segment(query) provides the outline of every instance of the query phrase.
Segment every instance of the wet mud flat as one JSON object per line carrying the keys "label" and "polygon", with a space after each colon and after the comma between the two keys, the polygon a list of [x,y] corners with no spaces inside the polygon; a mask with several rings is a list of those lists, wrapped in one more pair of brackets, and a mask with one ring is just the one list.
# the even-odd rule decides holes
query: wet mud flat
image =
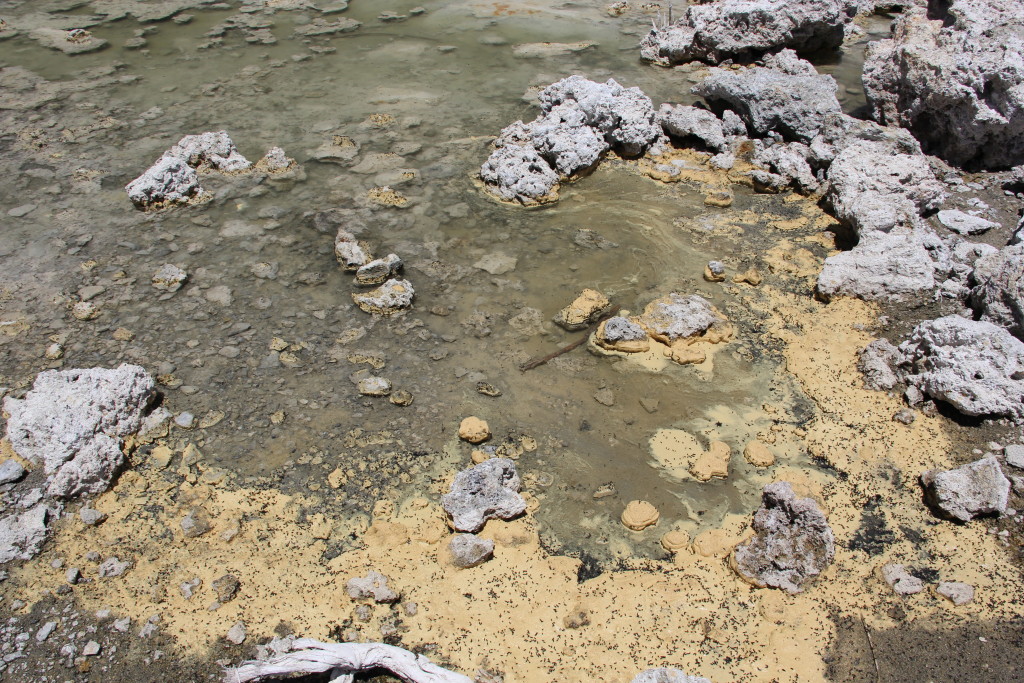
{"label": "wet mud flat", "polygon": [[[799,194],[764,195],[737,184],[727,208],[705,202],[718,176],[696,165],[688,182],[665,182],[648,160],[611,160],[563,190],[558,204],[529,211],[494,203],[471,182],[495,132],[516,116],[531,117],[530,92],[574,71],[638,85],[657,101],[681,101],[688,91],[630,54],[646,16],[613,20],[597,5],[551,13],[527,4],[508,13],[495,5],[395,7],[405,20],[380,19],[381,8],[355,2],[341,13],[226,6],[190,9],[191,22],[141,24],[130,18],[89,26],[110,48],[72,56],[49,51],[20,34],[7,40],[3,79],[17,95],[5,101],[5,204],[2,379],[7,395],[22,397],[40,370],[138,363],[152,372],[175,422],[137,445],[115,488],[89,502],[106,520],[87,526],[73,503],[36,559],[8,568],[2,608],[10,613],[8,676],[15,681],[39,664],[47,680],[128,680],[145,666],[168,680],[215,678],[276,636],[396,643],[462,672],[511,680],[627,680],[644,668],[673,665],[715,680],[839,679],[866,668],[862,633],[871,632],[881,667],[907,647],[883,635],[909,624],[966,632],[1019,619],[1019,525],[1003,517],[990,535],[979,521],[960,528],[930,519],[915,479],[924,468],[957,466],[987,442],[1019,439],[1010,424],[972,424],[938,413],[894,423],[903,399],[862,389],[856,354],[877,335],[897,337],[922,314],[915,304],[887,309],[854,300],[816,301],[813,287],[824,258],[834,253],[836,222]],[[583,347],[524,374],[522,364],[579,338],[549,321],[585,287],[594,287],[633,314],[669,291],[699,292],[729,319],[737,333],[697,365],[597,355]],[[729,551],[743,536],[764,485],[783,478],[822,501],[838,539],[837,560],[808,592],[792,596],[743,584],[726,564]],[[487,420],[493,433],[485,454],[513,458],[522,476],[527,515],[512,522],[489,521],[480,536],[495,543],[495,558],[470,570],[453,568],[446,548],[450,530],[438,500],[477,449],[457,438],[459,422],[471,414]],[[184,133],[225,128],[251,159],[279,145],[301,166],[290,175],[204,175],[208,202],[146,214],[132,208],[122,188]],[[363,314],[349,297],[357,289],[334,257],[337,228],[351,229],[378,254],[400,253],[417,297],[411,312],[385,318]],[[656,435],[668,429],[731,445],[729,476],[697,482],[686,452],[658,452]],[[932,592],[896,599],[875,570],[898,560],[929,580],[969,581],[980,597],[956,608]],[[346,595],[346,582],[372,569],[384,574],[401,597],[393,604],[363,603]],[[601,43],[528,58],[508,54],[540,36],[534,13],[544,18],[544,39]],[[619,520],[627,501],[646,499],[661,513],[658,525],[631,532]],[[359,394],[355,384],[373,374],[413,396],[409,405]],[[188,270],[188,281],[174,293],[154,289],[151,277],[167,262]],[[307,36],[296,31],[340,16],[363,22],[358,30]],[[753,439],[768,443],[777,464],[756,468],[741,453]],[[1016,206],[990,183],[977,193],[1009,218]],[[9,506],[44,479],[38,470],[3,493]],[[713,258],[727,263],[729,280],[707,283],[701,272]],[[669,529],[692,541],[671,554],[661,540]],[[182,522],[198,512],[209,528],[191,537]],[[111,556],[130,565],[116,577],[99,574]],[[347,74],[344,99],[325,83],[338,71]],[[764,277],[758,284],[730,280],[751,267]],[[93,303],[97,317],[76,319],[74,305]],[[224,600],[223,577],[236,577],[236,592]],[[74,17],[85,5],[47,16]]]}

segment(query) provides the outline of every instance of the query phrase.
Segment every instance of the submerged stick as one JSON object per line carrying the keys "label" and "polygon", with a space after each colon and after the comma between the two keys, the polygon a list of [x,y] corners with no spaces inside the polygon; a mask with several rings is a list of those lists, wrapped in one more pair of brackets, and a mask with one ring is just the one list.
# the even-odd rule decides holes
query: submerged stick
{"label": "submerged stick", "polygon": [[607,314],[590,325],[582,338],[547,355],[539,358],[534,359],[522,365],[520,369],[525,372],[535,368],[555,358],[571,351],[580,346],[587,341],[596,327],[606,320],[614,316],[614,314]]}
{"label": "submerged stick", "polygon": [[245,683],[283,675],[319,673],[334,670],[343,675],[381,669],[389,671],[402,680],[411,683],[472,683],[470,678],[442,668],[432,663],[425,657],[401,648],[379,643],[325,643],[312,639],[296,639],[292,651],[264,661],[250,661],[233,668],[226,669],[222,683]]}
{"label": "submerged stick", "polygon": [[875,671],[875,683],[877,683],[880,679],[880,670],[878,661],[875,652],[872,638],[863,616],[861,616],[860,619],[865,636],[866,636]]}

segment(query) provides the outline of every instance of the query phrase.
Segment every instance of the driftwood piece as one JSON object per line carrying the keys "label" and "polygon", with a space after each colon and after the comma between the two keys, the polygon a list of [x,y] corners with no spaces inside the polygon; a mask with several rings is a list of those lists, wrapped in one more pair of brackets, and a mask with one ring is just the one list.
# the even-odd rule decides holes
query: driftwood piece
{"label": "driftwood piece", "polygon": [[603,316],[586,328],[585,333],[580,339],[553,352],[545,356],[533,359],[519,367],[523,373],[548,362],[553,359],[577,348],[586,342],[594,330],[603,322],[614,316],[614,312]]}
{"label": "driftwood piece", "polygon": [[432,663],[425,657],[401,648],[379,643],[325,643],[312,639],[303,638],[294,641],[291,651],[264,661],[243,662],[240,666],[226,669],[223,683],[243,683],[262,680],[266,678],[299,674],[321,673],[333,670],[341,675],[334,680],[351,680],[350,674],[377,669],[387,670],[407,683],[472,683],[472,679],[457,673],[446,670]]}

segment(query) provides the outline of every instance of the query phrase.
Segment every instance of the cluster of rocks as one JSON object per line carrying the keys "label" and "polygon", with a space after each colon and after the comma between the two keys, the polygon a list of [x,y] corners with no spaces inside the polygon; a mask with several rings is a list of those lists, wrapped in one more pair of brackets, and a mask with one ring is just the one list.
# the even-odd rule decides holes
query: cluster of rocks
{"label": "cluster of rocks", "polygon": [[402,259],[392,252],[382,258],[373,258],[368,245],[357,240],[354,234],[340,227],[335,239],[335,256],[345,270],[355,273],[354,280],[358,286],[375,288],[369,291],[352,293],[352,299],[361,310],[370,314],[391,315],[411,307],[415,293],[410,281],[398,277],[404,266]]}
{"label": "cluster of rocks", "polygon": [[[44,486],[24,493],[17,505],[0,519],[0,563],[35,556],[46,538],[48,518],[62,511],[64,502],[106,490],[126,464],[125,438],[141,431],[151,431],[170,418],[169,410],[150,408],[156,396],[155,380],[142,367],[125,364],[111,370],[100,368],[42,372],[37,376],[32,388],[23,398],[5,397],[3,407],[7,416],[6,436],[17,455],[30,463],[42,466],[45,477]],[[9,460],[0,465],[0,477],[7,486],[25,477],[25,470],[17,461]]]}
{"label": "cluster of rocks", "polygon": [[[922,592],[925,588],[925,581],[919,576],[908,570],[904,565],[896,563],[888,563],[879,568],[880,577],[897,595],[904,596],[914,595]],[[950,581],[943,581],[936,584],[934,588],[936,594],[945,598],[956,605],[967,604],[973,600],[975,591],[974,586],[962,582]]]}
{"label": "cluster of rocks", "polygon": [[521,482],[513,461],[507,458],[491,458],[457,474],[448,493],[441,497],[442,506],[450,518],[449,525],[459,533],[453,536],[448,546],[453,564],[461,568],[468,568],[483,563],[493,555],[494,541],[476,536],[488,519],[508,520],[523,514],[526,509],[526,502],[520,494]]}
{"label": "cluster of rocks", "polygon": [[600,84],[578,76],[570,76],[546,87],[538,94],[542,114],[529,124],[517,121],[505,128],[494,142],[494,151],[481,167],[479,175],[489,193],[502,200],[534,205],[556,200],[559,181],[584,174],[592,169],[609,148],[625,156],[640,156],[661,134],[652,101],[637,88],[625,88],[612,79]]}
{"label": "cluster of rocks", "polygon": [[125,189],[131,201],[140,209],[155,209],[177,204],[195,203],[203,200],[206,194],[200,184],[199,175],[205,172],[242,173],[255,171],[274,174],[285,173],[296,166],[296,162],[286,156],[283,150],[277,147],[272,148],[258,161],[254,164],[240,154],[225,130],[185,136],[178,143],[162,154],[160,158],[140,176],[126,185]]}
{"label": "cluster of rocks", "polygon": [[673,292],[649,303],[640,315],[631,317],[613,316],[601,322],[593,336],[594,345],[606,351],[624,353],[635,353],[647,351],[650,347],[650,340],[654,339],[668,346],[666,353],[672,360],[680,364],[700,363],[707,359],[705,352],[692,345],[698,341],[717,343],[731,339],[734,330],[722,314],[700,295],[685,295]]}
{"label": "cluster of rocks", "polygon": [[959,166],[970,166],[993,170],[1020,164],[1024,157],[1024,16],[1018,6],[991,0],[956,0],[911,8],[896,19],[891,39],[870,43],[865,58],[863,79],[866,93],[876,119],[883,124],[903,126],[913,132],[926,151]]}

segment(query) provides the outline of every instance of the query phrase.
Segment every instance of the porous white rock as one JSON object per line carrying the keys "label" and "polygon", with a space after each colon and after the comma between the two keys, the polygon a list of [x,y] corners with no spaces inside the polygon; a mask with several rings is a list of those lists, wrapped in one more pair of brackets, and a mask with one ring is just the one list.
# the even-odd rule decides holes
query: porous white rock
{"label": "porous white rock", "polygon": [[1005,416],[1017,420],[1024,419],[1024,344],[1004,329],[986,321],[974,321],[955,315],[951,315],[919,324],[899,349],[904,358],[906,380],[927,396],[950,404],[962,413],[973,416]]}
{"label": "porous white rock", "polygon": [[526,502],[518,493],[521,483],[513,462],[506,458],[491,458],[456,475],[449,492],[442,497],[442,506],[451,518],[451,524],[457,531],[474,533],[480,530],[488,519],[510,519],[523,513],[526,508]]}
{"label": "porous white rock", "polygon": [[867,388],[875,390],[889,390],[894,388],[899,380],[896,369],[902,361],[902,356],[897,347],[886,339],[880,338],[871,342],[859,353],[858,368],[864,376],[864,383]]}
{"label": "porous white rock", "polygon": [[845,36],[846,28],[858,11],[858,3],[852,0],[721,0],[712,3],[688,4],[679,21],[664,27],[656,27],[641,41],[641,55],[643,59],[667,66],[698,60],[716,64],[727,58],[746,59],[783,48],[805,51],[816,51],[840,46]]}
{"label": "porous white rock", "polygon": [[653,337],[667,343],[702,334],[714,325],[724,322],[707,300],[698,295],[682,295],[674,292],[650,303],[635,321]]}
{"label": "porous white rock", "polygon": [[947,228],[961,235],[975,235],[984,233],[991,229],[1001,227],[998,223],[957,210],[942,210],[937,213],[937,218],[940,223]]}
{"label": "porous white rock", "polygon": [[194,168],[211,168],[216,170],[230,172],[248,170],[252,165],[245,157],[240,154],[226,131],[206,132],[196,135],[187,135],[183,137],[165,153],[164,157],[178,158]]}
{"label": "porous white rock", "polygon": [[841,107],[836,96],[837,84],[831,76],[818,74],[810,63],[797,57],[790,49],[765,58],[763,67],[752,67],[740,70],[714,69],[704,81],[692,88],[692,92],[715,104],[726,104],[742,118],[752,132],[762,136],[775,130],[788,140],[808,142],[817,135],[827,115],[841,113]]}
{"label": "porous white rock", "polygon": [[373,290],[363,293],[352,293],[352,297],[357,306],[364,312],[383,315],[390,315],[411,307],[415,293],[411,283],[406,280],[392,278]]}
{"label": "porous white rock", "polygon": [[494,548],[494,540],[484,539],[474,534],[454,534],[449,543],[449,550],[453,565],[462,568],[470,568],[483,563],[492,557]]}
{"label": "porous white rock", "polygon": [[713,112],[692,106],[664,104],[659,108],[658,117],[664,131],[670,135],[683,140],[690,139],[698,139],[709,151],[724,152],[727,147],[726,139],[723,130],[722,122]]}
{"label": "porous white rock", "polygon": [[833,562],[835,550],[834,536],[823,512],[812,498],[797,498],[789,483],[782,481],[765,486],[762,493],[762,504],[751,523],[756,536],[737,546],[731,557],[731,565],[741,577],[757,586],[780,588],[792,593],[802,592],[806,584],[813,580]]}
{"label": "porous white rock", "polygon": [[817,135],[810,141],[808,159],[815,167],[827,167],[832,163],[837,154],[856,142],[865,141],[881,143],[881,147],[875,147],[879,150],[884,149],[895,154],[920,155],[921,151],[920,145],[910,132],[900,128],[882,126],[872,121],[861,120],[840,112],[834,112],[826,115],[823,119]]}
{"label": "porous white rock", "polygon": [[859,234],[874,230],[889,231],[897,227],[916,227],[921,214],[938,208],[945,197],[942,184],[936,180],[925,156],[893,153],[891,146],[883,142],[859,141],[850,145],[837,154],[827,173],[830,185],[826,198],[837,218],[851,226]]}
{"label": "porous white rock", "polygon": [[991,169],[1011,167],[1024,161],[1024,15],[1018,2],[1005,3],[1000,0],[955,0],[910,9],[895,20],[892,38],[868,44],[862,81],[876,120],[887,125],[902,126],[912,131],[926,151],[959,166],[967,165]]}
{"label": "porous white rock", "polygon": [[1004,475],[995,456],[988,455],[980,459],[957,468],[945,471],[932,470],[922,473],[921,478],[926,500],[939,514],[965,523],[980,515],[1001,513],[1006,510],[1011,483]]}
{"label": "porous white rock", "polygon": [[875,231],[863,235],[859,243],[851,249],[826,258],[817,281],[816,291],[825,301],[840,295],[870,300],[898,300],[930,291],[935,287],[936,266],[926,246],[921,232],[900,230],[889,233]]}
{"label": "porous white rock", "polygon": [[969,280],[973,286],[970,293],[970,302],[975,311],[981,318],[1006,328],[1018,338],[1024,339],[1024,244],[1009,245],[998,251],[979,257],[976,261]]}
{"label": "porous white rock", "polygon": [[176,203],[186,203],[198,197],[202,192],[196,171],[180,158],[163,156],[140,176],[126,185],[125,189],[131,201],[140,208]]}
{"label": "porous white rock", "polygon": [[0,565],[15,559],[28,560],[35,556],[39,551],[46,538],[49,511],[46,505],[40,503],[22,512],[12,512],[0,519]]}
{"label": "porous white rock", "polygon": [[533,146],[508,145],[496,149],[484,163],[480,170],[480,177],[490,192],[507,201],[514,201],[526,205],[533,205],[557,200],[558,174]]}
{"label": "porous white rock", "polygon": [[33,462],[42,463],[47,476],[47,494],[66,499],[84,493],[97,493],[106,489],[125,461],[120,440],[137,431],[155,393],[155,381],[142,367],[124,364],[115,369],[94,368],[40,373],[24,399],[4,398],[4,409],[10,416],[7,425],[7,437],[18,454]]}
{"label": "porous white rock", "polygon": [[632,679],[631,683],[712,683],[709,679],[703,677],[687,675],[684,671],[672,668],[656,668],[646,670],[640,673]]}

